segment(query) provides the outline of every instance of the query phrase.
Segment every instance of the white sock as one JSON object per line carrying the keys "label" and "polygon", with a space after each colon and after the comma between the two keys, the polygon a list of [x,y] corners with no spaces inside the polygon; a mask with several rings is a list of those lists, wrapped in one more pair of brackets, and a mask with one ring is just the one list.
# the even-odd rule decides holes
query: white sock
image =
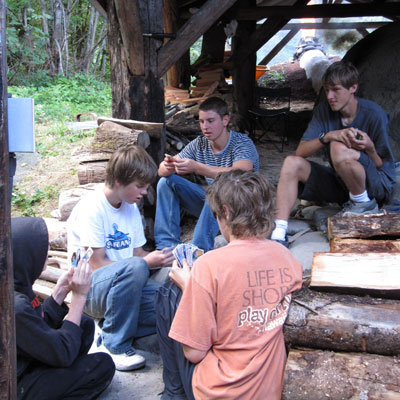
{"label": "white sock", "polygon": [[351,193],[349,193],[350,200],[354,201],[355,202],[366,202],[370,201],[367,190],[366,190],[360,194],[356,195],[354,195]]}
{"label": "white sock", "polygon": [[286,238],[286,233],[288,225],[288,221],[284,220],[277,219],[273,222],[275,222],[275,228],[272,233],[271,235],[271,239],[274,240],[285,240]]}

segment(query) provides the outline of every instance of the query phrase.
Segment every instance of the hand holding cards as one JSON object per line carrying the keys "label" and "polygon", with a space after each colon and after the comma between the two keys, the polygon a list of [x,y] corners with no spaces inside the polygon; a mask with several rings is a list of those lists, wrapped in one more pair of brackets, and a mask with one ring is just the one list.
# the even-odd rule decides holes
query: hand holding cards
{"label": "hand holding cards", "polygon": [[196,246],[192,244],[180,244],[176,246],[172,252],[174,256],[177,261],[180,268],[184,267],[183,266],[183,259],[186,259],[187,262],[190,267],[192,267],[194,262],[195,261],[202,255],[204,254],[204,250],[200,249]]}
{"label": "hand holding cards", "polygon": [[82,248],[78,248],[76,252],[74,252],[71,258],[71,265],[75,268],[78,264],[81,258],[87,262],[88,262],[93,253],[93,251],[91,247],[89,247],[86,251]]}

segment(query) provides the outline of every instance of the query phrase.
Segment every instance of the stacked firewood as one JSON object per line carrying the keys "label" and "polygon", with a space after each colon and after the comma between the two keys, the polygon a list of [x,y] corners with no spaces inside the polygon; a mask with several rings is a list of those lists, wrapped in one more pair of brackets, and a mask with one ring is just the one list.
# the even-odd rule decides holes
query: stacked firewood
{"label": "stacked firewood", "polygon": [[400,240],[400,214],[376,214],[363,216],[341,217],[331,217],[328,222],[328,232],[330,240],[330,253],[315,253],[312,268],[310,288],[305,287],[294,297],[284,329],[286,344],[290,348],[285,373],[283,399],[309,400],[332,399],[400,399],[400,339]]}

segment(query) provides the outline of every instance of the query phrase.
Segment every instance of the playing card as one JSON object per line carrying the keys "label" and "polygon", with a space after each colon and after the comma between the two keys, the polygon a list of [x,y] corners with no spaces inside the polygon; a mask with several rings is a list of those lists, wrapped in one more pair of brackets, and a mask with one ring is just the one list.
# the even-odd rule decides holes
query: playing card
{"label": "playing card", "polygon": [[178,244],[172,252],[174,256],[178,263],[179,267],[183,268],[183,259],[186,259],[186,261],[190,267],[192,267],[194,262],[194,261],[198,260],[196,259],[201,256],[204,252],[203,250],[194,245],[189,243],[189,244]]}

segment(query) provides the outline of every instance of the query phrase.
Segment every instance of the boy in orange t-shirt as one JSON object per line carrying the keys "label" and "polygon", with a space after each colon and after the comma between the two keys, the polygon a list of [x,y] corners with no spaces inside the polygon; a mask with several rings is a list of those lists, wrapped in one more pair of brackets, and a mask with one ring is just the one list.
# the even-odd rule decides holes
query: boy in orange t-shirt
{"label": "boy in orange t-shirt", "polygon": [[163,376],[165,389],[161,399],[260,399],[277,400],[281,398],[283,375],[286,357],[282,327],[286,318],[291,299],[291,293],[301,287],[302,277],[302,266],[283,245],[264,239],[270,233],[272,225],[272,201],[268,182],[258,173],[235,170],[219,174],[207,191],[207,200],[217,219],[221,231],[228,242],[227,246],[209,252],[198,259],[191,270],[186,262],[181,270],[175,262],[170,273],[170,279],[174,284],[169,283],[160,289],[157,298],[157,329],[164,366]]}

